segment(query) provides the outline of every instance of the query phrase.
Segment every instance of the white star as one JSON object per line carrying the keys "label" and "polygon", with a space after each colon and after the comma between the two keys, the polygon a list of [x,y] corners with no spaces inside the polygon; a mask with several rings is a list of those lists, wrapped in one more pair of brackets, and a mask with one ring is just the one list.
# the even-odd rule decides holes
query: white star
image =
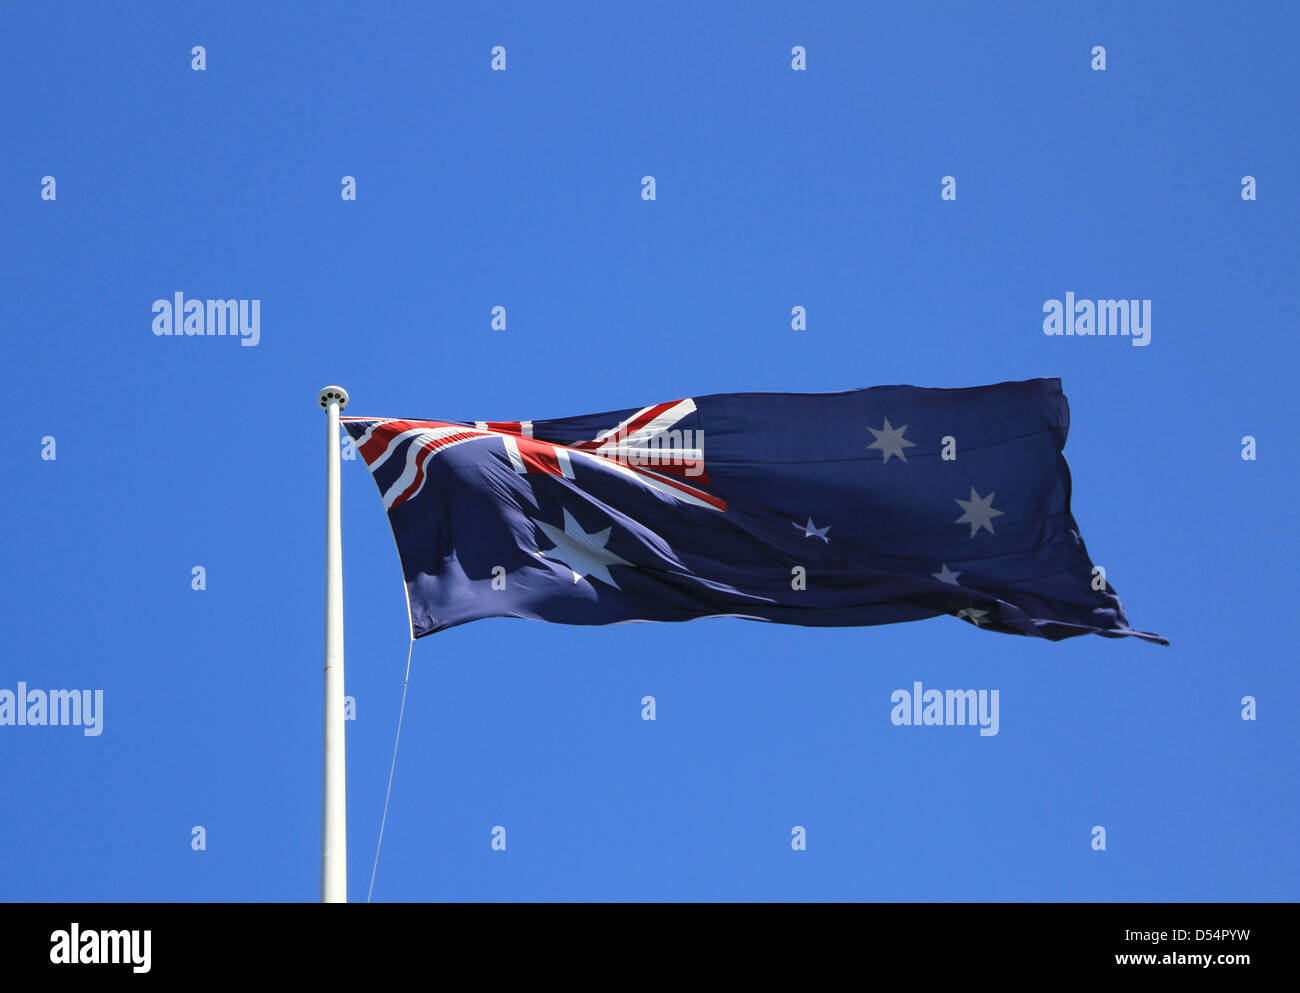
{"label": "white star", "polygon": [[824,542],[829,543],[829,539],[825,536],[831,527],[829,525],[819,529],[815,525],[811,518],[809,518],[806,525],[802,525],[795,522],[790,522],[796,527],[804,530],[804,537],[820,537]]}
{"label": "white star", "polygon": [[880,449],[883,453],[883,462],[887,463],[892,455],[898,455],[906,464],[907,460],[903,450],[906,447],[914,447],[915,443],[902,437],[907,428],[907,424],[896,429],[891,426],[889,420],[885,417],[883,428],[879,430],[868,426],[868,430],[872,432],[876,439],[873,443],[867,446],[868,449]]}
{"label": "white star", "polygon": [[564,526],[562,530],[542,521],[534,521],[556,547],[544,553],[539,550],[532,553],[539,558],[553,560],[566,566],[571,570],[575,584],[585,576],[592,576],[615,588],[619,588],[609,572],[608,566],[613,565],[633,566],[634,564],[605,549],[613,527],[597,533],[586,533],[566,507],[563,511]]}
{"label": "white star", "polygon": [[959,585],[958,578],[962,573],[949,570],[945,562],[942,566],[942,571],[931,575],[940,581],[954,585]]}
{"label": "white star", "polygon": [[986,528],[991,534],[995,533],[991,522],[992,518],[1003,515],[1004,512],[993,508],[992,503],[995,493],[991,492],[987,497],[980,497],[972,485],[971,490],[971,498],[968,502],[955,497],[956,502],[963,508],[964,514],[953,523],[970,523],[972,539],[980,529]]}
{"label": "white star", "polygon": [[977,626],[981,626],[985,622],[981,619],[988,615],[989,611],[981,610],[974,608],[966,608],[956,612],[957,618],[964,618],[969,620]]}

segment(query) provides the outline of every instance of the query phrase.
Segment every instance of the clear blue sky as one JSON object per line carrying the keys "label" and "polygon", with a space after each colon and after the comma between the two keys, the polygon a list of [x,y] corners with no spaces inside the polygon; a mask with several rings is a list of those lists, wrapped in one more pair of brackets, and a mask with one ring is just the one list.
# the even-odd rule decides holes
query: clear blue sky
{"label": "clear blue sky", "polygon": [[[1061,5],[491,4],[466,14],[441,5],[235,4],[9,5],[0,17],[0,260],[5,403],[0,688],[103,689],[104,731],[0,726],[2,899],[314,900],[318,893],[325,420],[315,395],[333,381],[351,390],[349,414],[507,420],[596,412],[715,392],[837,390],[881,384],[958,386],[1059,375],[1072,405],[1074,516],[1137,627],[1169,637],[1171,648],[1087,636],[1058,644],[991,634],[950,618],[884,627],[817,630],[732,620],[587,629],[506,619],[469,624],[416,643],[406,720],[375,899],[630,899],[1273,900],[1299,897],[1295,667],[1297,276],[1296,10],[1288,4],[1115,4]],[[352,898],[365,899],[393,741],[408,639],[399,564],[375,485],[360,461],[343,464],[347,690],[358,702],[348,734]],[[1152,343],[1044,336],[1041,307],[1066,295],[1152,299]],[[154,336],[151,304],[175,294],[261,300],[261,342]],[[891,692],[924,686],[1000,690],[1000,732],[891,726]],[[507,71],[489,71],[492,46],[507,47]],[[808,332],[790,330],[792,306],[807,307]],[[1106,46],[1107,71],[1089,70],[1093,45]],[[792,46],[807,46],[807,71],[791,71]],[[807,828],[808,851],[791,851],[792,826]],[[490,851],[493,826],[507,828],[507,852]],[[1258,721],[1240,719],[1244,695],[1258,698]],[[341,177],[357,177],[357,201],[340,199]],[[495,305],[507,307],[508,331],[488,327]],[[1092,826],[1106,827],[1108,851],[1090,849]],[[657,721],[641,721],[642,696],[657,698]],[[1257,177],[1258,201],[1241,200],[1244,175]],[[1239,455],[1246,434],[1258,437],[1258,461]],[[190,69],[192,46],[206,46],[206,71]],[[207,851],[191,851],[193,826],[206,827]],[[957,201],[940,200],[945,175],[957,178]],[[191,590],[193,566],[207,569],[207,591]]]}

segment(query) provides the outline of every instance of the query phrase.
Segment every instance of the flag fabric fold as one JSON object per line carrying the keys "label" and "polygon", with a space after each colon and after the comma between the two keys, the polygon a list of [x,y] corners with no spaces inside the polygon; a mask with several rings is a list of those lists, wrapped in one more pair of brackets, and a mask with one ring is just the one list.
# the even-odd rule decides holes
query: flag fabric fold
{"label": "flag fabric fold", "polygon": [[393,529],[406,583],[412,632],[417,637],[486,617],[518,617],[585,625],[727,616],[814,626],[872,625],[951,615],[986,630],[1057,640],[1088,633],[1168,643],[1161,637],[1131,628],[1113,588],[1095,571],[1070,509],[1071,478],[1063,453],[1069,425],[1069,406],[1056,378],[956,389],[889,386],[821,394],[750,393],[713,395],[600,414],[546,420],[502,422],[346,417],[341,421],[376,481]]}

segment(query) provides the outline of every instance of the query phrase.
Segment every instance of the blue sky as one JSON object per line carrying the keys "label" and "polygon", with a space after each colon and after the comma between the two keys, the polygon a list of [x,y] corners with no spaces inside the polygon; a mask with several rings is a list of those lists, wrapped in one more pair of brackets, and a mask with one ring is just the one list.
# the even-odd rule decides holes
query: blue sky
{"label": "blue sky", "polygon": [[[1299,895],[1295,654],[1296,462],[1296,11],[1286,4],[957,5],[761,4],[350,5],[158,4],[9,6],[0,17],[0,195],[6,409],[0,686],[104,690],[103,734],[66,727],[1,727],[3,900],[314,900],[318,892],[325,423],[315,395],[328,382],[348,387],[353,415],[506,420],[585,414],[722,391],[831,391],[883,384],[961,386],[1058,375],[1070,400],[1074,517],[1137,627],[1170,638],[1170,648],[1090,637],[1055,644],[982,632],[951,617],[884,627],[816,630],[732,620],[603,628],[483,620],[417,642],[375,900],[1293,900]],[[361,461],[343,463],[347,670],[351,898],[365,899],[388,772],[408,641],[399,566],[380,500]],[[1000,732],[892,726],[890,694],[913,685],[1000,690]],[[1043,335],[1042,304],[1065,296],[1151,299],[1152,343]],[[174,295],[261,300],[260,342],[154,336],[152,302]],[[807,307],[808,331],[790,330],[792,306]],[[506,46],[507,71],[489,70],[492,46]],[[790,69],[792,46],[807,47],[807,71]],[[1258,460],[1242,461],[1242,436],[1258,438]],[[507,828],[507,852],[490,850],[493,826]],[[657,698],[657,721],[641,721],[642,696]],[[807,828],[807,851],[791,851],[792,826]],[[356,202],[340,199],[341,177],[357,178]],[[1106,46],[1107,70],[1091,71],[1092,46]],[[1091,850],[1092,826],[1106,827],[1107,851]],[[508,330],[489,329],[496,305],[507,307]],[[1258,700],[1258,720],[1240,719],[1245,695]],[[206,70],[191,70],[192,46],[206,46]]]}

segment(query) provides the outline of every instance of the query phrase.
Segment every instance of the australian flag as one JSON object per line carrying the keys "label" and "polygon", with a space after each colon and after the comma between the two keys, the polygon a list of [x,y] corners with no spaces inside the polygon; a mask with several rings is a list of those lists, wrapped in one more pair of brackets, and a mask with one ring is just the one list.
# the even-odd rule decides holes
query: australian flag
{"label": "australian flag", "polygon": [[546,420],[499,422],[344,417],[343,423],[378,485],[396,540],[406,583],[412,632],[417,637],[485,617],[515,617],[584,625],[729,617],[816,626],[874,625],[949,615],[986,630],[1058,640],[1087,633],[1167,641],[1131,628],[1115,591],[1091,561],[1070,509],[1071,477],[1063,453],[1070,413],[1059,379],[1037,379],[972,388],[944,389],[888,386],[820,394],[756,393],[719,394],[600,414]]}

